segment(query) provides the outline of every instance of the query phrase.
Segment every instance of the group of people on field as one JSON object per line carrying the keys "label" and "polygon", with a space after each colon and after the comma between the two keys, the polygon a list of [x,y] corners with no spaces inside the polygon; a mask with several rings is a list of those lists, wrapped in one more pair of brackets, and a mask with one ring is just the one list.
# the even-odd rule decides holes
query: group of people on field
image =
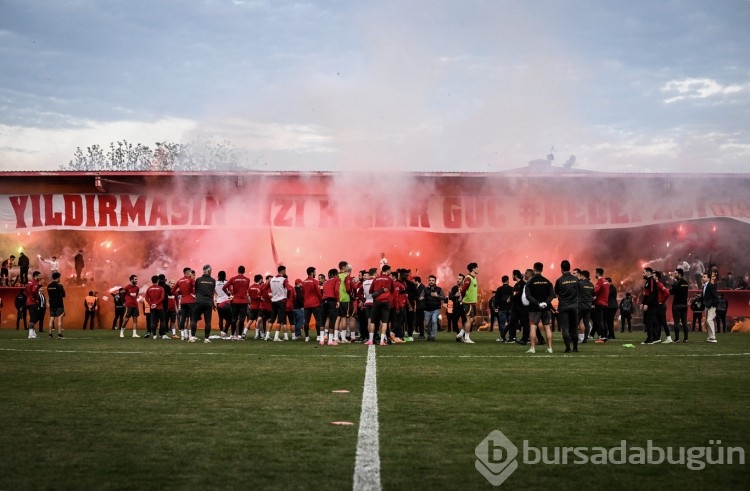
{"label": "group of people on field", "polygon": [[[311,325],[317,330],[317,342],[330,346],[359,341],[365,344],[398,344],[418,339],[434,341],[441,330],[441,311],[446,308],[448,329],[453,331],[457,342],[472,344],[471,334],[478,307],[478,263],[467,264],[467,274],[459,274],[455,285],[446,293],[438,283],[435,275],[429,275],[427,283],[406,268],[392,270],[383,256],[379,267],[352,273],[352,266],[345,261],[321,275],[313,265],[306,270],[307,278],[289,282],[285,265],[278,266],[276,275],[246,275],[246,267],[240,266],[231,278],[222,270],[214,279],[211,265],[204,266],[201,277],[190,267],[185,267],[181,279],[168,281],[165,275],[154,275],[143,292],[137,275],[131,275],[127,285],[117,288],[112,297],[115,311],[112,327],[122,337],[132,321],[132,337],[138,337],[138,321],[142,311],[146,320],[145,338],[178,339],[196,343],[198,323],[203,320],[203,341],[208,344],[213,339],[246,340],[249,331],[255,330],[254,339],[281,341],[292,340],[310,341]],[[593,282],[588,270],[572,269],[568,260],[560,264],[562,275],[553,282],[543,276],[543,263],[537,262],[524,272],[512,270],[513,286],[506,275],[490,302],[490,326],[498,323],[499,341],[530,345],[527,353],[535,353],[537,344],[546,345],[546,353],[552,353],[552,324],[557,321],[565,346],[565,352],[578,352],[578,345],[591,341],[602,343],[615,338],[614,320],[616,312],[620,310],[621,332],[632,329],[631,321],[636,305],[640,303],[647,337],[643,344],[661,343],[661,331],[665,331],[667,344],[679,340],[681,326],[686,343],[688,335],[687,316],[689,286],[680,267],[669,277],[675,279],[668,289],[664,284],[660,272],[645,267],[643,295],[638,301],[628,293],[618,302],[616,287],[601,268],[596,268]],[[41,274],[36,270],[25,288],[26,308],[30,315],[29,338],[36,338],[35,326],[39,321],[38,311],[49,301],[51,338],[53,324],[61,338],[65,291],[59,281],[60,272],[54,272],[44,297]],[[714,282],[707,278],[699,295],[703,309],[707,312],[708,342],[715,342],[716,307],[719,299]],[[666,319],[666,300],[671,294],[675,336],[673,341]],[[219,335],[211,336],[213,313],[218,317]]]}

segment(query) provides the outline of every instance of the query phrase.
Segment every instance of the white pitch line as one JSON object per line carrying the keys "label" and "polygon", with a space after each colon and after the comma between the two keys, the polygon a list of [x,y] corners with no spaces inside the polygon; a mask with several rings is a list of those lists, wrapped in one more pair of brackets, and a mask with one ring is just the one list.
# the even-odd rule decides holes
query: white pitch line
{"label": "white pitch line", "polygon": [[376,351],[375,346],[370,346],[368,350],[367,364],[365,376],[357,446],[353,484],[353,491],[381,491],[379,444],[379,430],[376,370]]}

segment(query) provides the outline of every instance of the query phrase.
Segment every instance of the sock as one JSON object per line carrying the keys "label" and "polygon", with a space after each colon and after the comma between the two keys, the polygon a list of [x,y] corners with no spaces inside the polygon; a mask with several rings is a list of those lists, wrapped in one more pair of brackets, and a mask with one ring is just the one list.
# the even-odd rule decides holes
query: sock
{"label": "sock", "polygon": [[386,338],[385,334],[381,333],[381,343],[385,342]]}
{"label": "sock", "polygon": [[279,338],[279,331],[277,331],[279,330],[275,331],[274,340],[278,340]]}
{"label": "sock", "polygon": [[334,330],[333,341],[338,341],[339,337],[339,332],[338,330]]}
{"label": "sock", "polygon": [[457,336],[457,337],[461,337],[465,335],[465,330],[462,328],[459,332]]}
{"label": "sock", "polygon": [[284,334],[284,340],[289,340],[288,335],[288,334],[286,331]]}
{"label": "sock", "polygon": [[369,340],[371,343],[374,342],[374,333],[369,333]]}

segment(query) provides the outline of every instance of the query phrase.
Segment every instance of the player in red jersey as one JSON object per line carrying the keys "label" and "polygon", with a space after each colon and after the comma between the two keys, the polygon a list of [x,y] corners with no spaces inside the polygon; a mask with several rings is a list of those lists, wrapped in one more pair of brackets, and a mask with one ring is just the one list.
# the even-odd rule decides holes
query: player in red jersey
{"label": "player in red jersey", "polygon": [[126,309],[122,330],[126,329],[128,323],[131,318],[133,319],[133,332],[132,337],[137,338],[141,337],[137,333],[137,322],[139,315],[138,295],[140,290],[137,285],[138,281],[137,275],[131,275],[129,279],[129,284],[123,287],[124,293],[124,305]]}
{"label": "player in red jersey", "polygon": [[318,333],[318,342],[320,339],[322,329],[321,318],[321,314],[322,292],[320,288],[318,280],[315,278],[316,274],[316,268],[311,266],[307,268],[307,278],[303,280],[301,286],[302,290],[304,314],[304,320],[305,342],[309,341],[309,329],[311,317],[314,316]]}
{"label": "player in red jersey", "polygon": [[221,289],[230,296],[230,300],[232,312],[231,333],[234,340],[239,339],[244,322],[247,315],[249,300],[248,292],[251,285],[250,279],[244,275],[245,271],[245,266],[238,266],[238,274],[229,279]]}
{"label": "player in red jersey", "polygon": [[374,279],[369,289],[373,299],[373,308],[371,321],[375,329],[380,329],[380,345],[385,347],[386,343],[386,333],[390,310],[390,304],[391,294],[394,290],[394,284],[393,280],[390,276],[390,266],[386,264],[382,266],[381,274]]}

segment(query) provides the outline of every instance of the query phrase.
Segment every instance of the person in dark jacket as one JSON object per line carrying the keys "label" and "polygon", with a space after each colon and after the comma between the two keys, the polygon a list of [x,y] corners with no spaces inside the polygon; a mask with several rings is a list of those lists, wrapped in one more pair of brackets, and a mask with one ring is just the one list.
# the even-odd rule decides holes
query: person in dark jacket
{"label": "person in dark jacket", "polygon": [[673,283],[670,289],[670,293],[673,297],[672,304],[673,328],[675,336],[675,342],[680,341],[680,325],[681,323],[684,336],[683,342],[687,342],[688,336],[687,316],[688,306],[688,295],[689,285],[687,281],[684,277],[684,272],[682,268],[676,268]]}
{"label": "person in dark jacket", "polygon": [[525,294],[529,304],[530,336],[530,348],[527,353],[535,353],[535,346],[537,342],[537,329],[540,321],[547,337],[547,348],[546,353],[553,354],[552,345],[551,318],[550,311],[552,307],[551,303],[555,295],[554,289],[552,283],[542,275],[544,265],[540,262],[535,262],[533,268],[534,274],[525,286]]}
{"label": "person in dark jacket", "polygon": [[583,338],[580,342],[584,344],[588,342],[591,331],[591,311],[593,307],[594,290],[594,286],[590,279],[590,272],[587,270],[576,270],[579,283],[578,318],[582,324],[578,331],[583,334]]}
{"label": "person in dark jacket", "polygon": [[614,323],[616,315],[618,309],[617,290],[611,278],[607,277],[606,280],[609,284],[608,304],[606,312],[606,322],[608,334],[608,339],[615,339]]}
{"label": "person in dark jacket", "polygon": [[191,320],[191,333],[190,342],[197,342],[196,336],[198,320],[202,317],[204,321],[204,343],[210,343],[211,324],[215,290],[216,280],[211,277],[212,269],[211,265],[205,265],[203,268],[203,275],[195,280],[195,296],[196,300]]}
{"label": "person in dark jacket", "polygon": [[501,277],[502,284],[496,291],[494,297],[497,310],[497,314],[499,334],[498,341],[502,342],[506,342],[506,336],[508,329],[512,306],[513,289],[509,284],[509,277],[505,275]]}
{"label": "person in dark jacket", "polygon": [[439,324],[440,324],[439,318],[442,304],[445,299],[445,295],[441,287],[436,284],[437,278],[433,275],[428,276],[428,283],[424,290],[424,321],[425,329],[428,341],[435,341]]}
{"label": "person in dark jacket", "polygon": [[558,298],[558,319],[566,349],[566,353],[571,352],[571,342],[573,346],[572,352],[578,352],[578,335],[577,331],[578,321],[578,305],[579,289],[578,280],[570,271],[571,268],[569,260],[563,260],[561,263],[562,276],[557,279],[555,283],[554,292]]}
{"label": "person in dark jacket", "polygon": [[657,332],[658,326],[656,317],[658,306],[658,290],[653,269],[647,266],[644,270],[643,277],[645,281],[643,291],[642,305],[643,319],[647,339],[640,344],[652,344]]}

